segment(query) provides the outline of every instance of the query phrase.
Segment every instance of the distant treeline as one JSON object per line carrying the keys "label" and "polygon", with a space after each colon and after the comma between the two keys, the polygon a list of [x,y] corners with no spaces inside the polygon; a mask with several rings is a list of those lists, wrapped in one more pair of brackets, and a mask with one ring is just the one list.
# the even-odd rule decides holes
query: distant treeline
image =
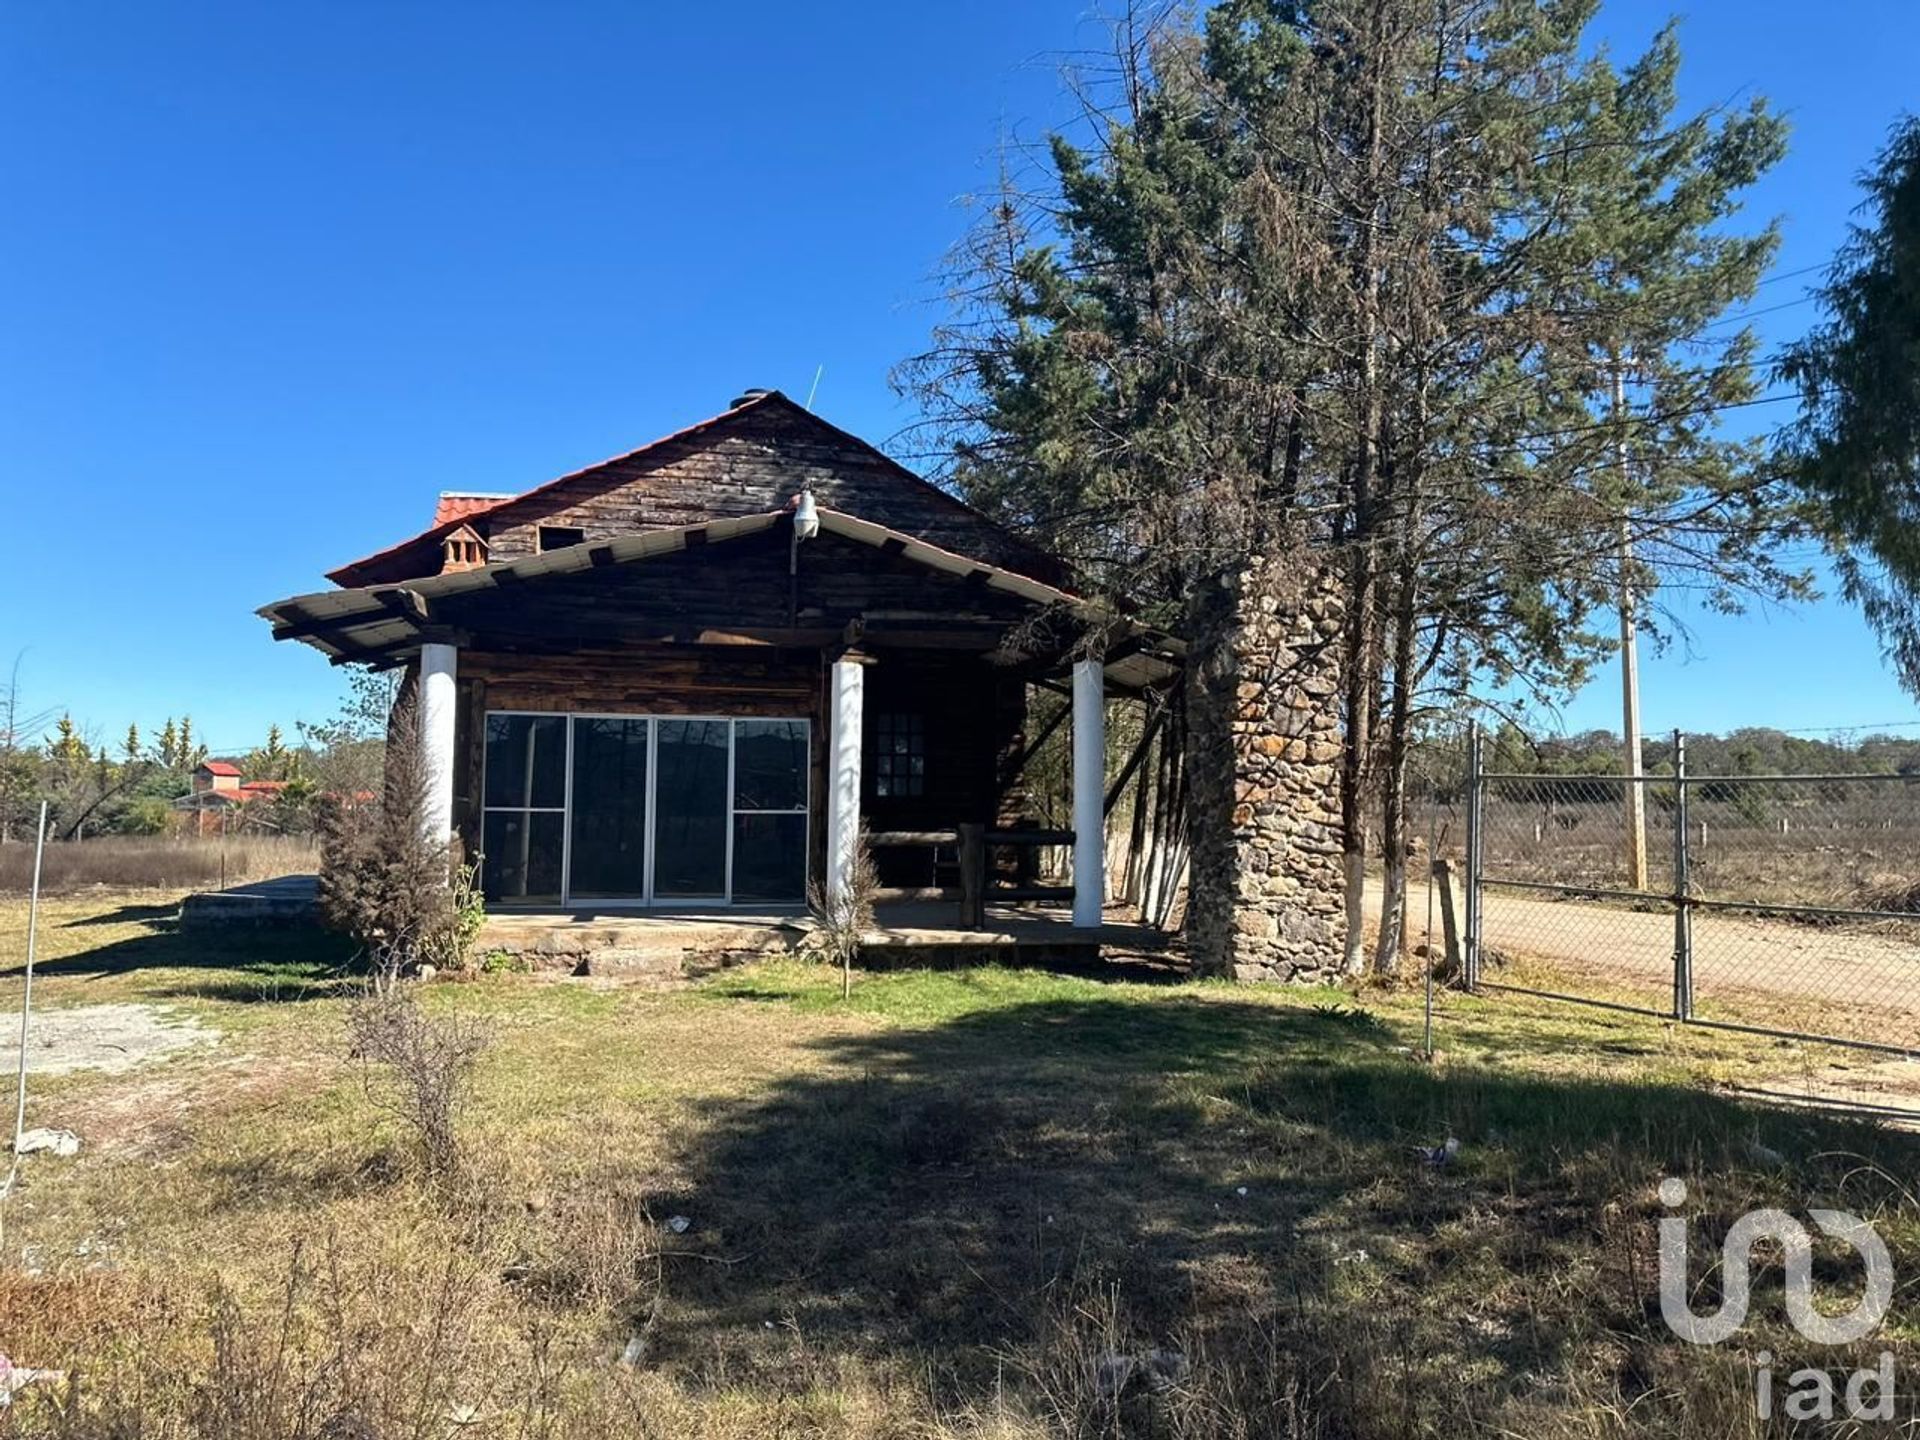
{"label": "distant treeline", "polygon": [[[1920,774],[1920,735],[1837,731],[1814,737],[1765,727],[1746,727],[1720,735],[1687,733],[1685,739],[1688,774],[1696,776],[1759,775]],[[1623,774],[1625,769],[1622,740],[1617,733],[1596,729],[1569,735],[1534,738],[1511,723],[1486,731],[1485,765],[1488,771],[1563,776]],[[1450,795],[1458,788],[1466,772],[1466,740],[1461,730],[1427,734],[1418,749],[1418,770],[1430,793]],[[1643,767],[1648,774],[1673,774],[1675,757],[1672,733],[1668,730],[1643,739]]]}

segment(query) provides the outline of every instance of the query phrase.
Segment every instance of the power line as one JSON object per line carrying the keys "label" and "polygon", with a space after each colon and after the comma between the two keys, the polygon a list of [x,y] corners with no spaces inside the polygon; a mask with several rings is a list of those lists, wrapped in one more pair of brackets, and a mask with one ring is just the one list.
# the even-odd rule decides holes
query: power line
{"label": "power line", "polygon": [[1818,272],[1824,272],[1829,268],[1827,263],[1823,262],[1769,275],[1756,283],[1760,287]]}
{"label": "power line", "polygon": [[1792,300],[1731,315],[1699,327],[1701,331],[1711,330],[1737,324],[1743,324],[1752,319],[1796,308],[1820,298],[1815,292],[1808,292]]}

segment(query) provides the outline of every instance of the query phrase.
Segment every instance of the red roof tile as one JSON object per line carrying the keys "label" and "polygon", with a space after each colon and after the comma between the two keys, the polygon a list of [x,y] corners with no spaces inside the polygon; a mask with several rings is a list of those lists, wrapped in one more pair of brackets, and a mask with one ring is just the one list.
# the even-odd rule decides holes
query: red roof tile
{"label": "red roof tile", "polygon": [[239,776],[242,772],[238,766],[226,761],[218,760],[209,760],[202,763],[199,768],[217,776]]}
{"label": "red roof tile", "polygon": [[439,495],[431,528],[436,528],[443,525],[485,512],[513,497],[499,494],[458,493],[449,492]]}

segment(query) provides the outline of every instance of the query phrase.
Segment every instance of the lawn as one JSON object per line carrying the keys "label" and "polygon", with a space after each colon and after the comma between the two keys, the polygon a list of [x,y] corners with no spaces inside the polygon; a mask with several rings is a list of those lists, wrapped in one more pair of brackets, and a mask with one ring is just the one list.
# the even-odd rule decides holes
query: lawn
{"label": "lawn", "polygon": [[[1154,984],[994,969],[861,975],[846,1002],[835,973],[792,961],[727,972],[668,994],[509,974],[422,988],[429,1011],[483,1018],[493,1034],[464,1121],[467,1179],[427,1185],[380,1087],[346,1054],[341,951],[323,936],[241,934],[216,941],[174,933],[163,896],[56,902],[43,918],[42,1004],[154,1003],[221,1038],[121,1075],[80,1072],[36,1083],[28,1122],[71,1126],[87,1142],[78,1159],[29,1158],[0,1236],[0,1352],[75,1372],[71,1388],[20,1397],[17,1433],[240,1436],[653,1435],[671,1437],[1734,1435],[1778,1433],[1753,1415],[1752,1352],[1837,1368],[1891,1349],[1910,1390],[1919,1380],[1910,1288],[1900,1286],[1888,1326],[1859,1351],[1817,1351],[1784,1326],[1778,1257],[1761,1268],[1751,1329],[1718,1351],[1680,1344],[1661,1324],[1655,1281],[1660,1178],[1688,1180],[1698,1309],[1716,1294],[1709,1263],[1730,1220],[1754,1205],[1846,1207],[1876,1223],[1904,1275],[1920,1273],[1920,1210],[1904,1187],[1920,1154],[1915,1136],[1729,1098],[1825,1061],[1813,1048],[1525,1001],[1442,997],[1436,1061],[1421,1058],[1419,995]],[[25,916],[0,907],[0,967],[18,963]],[[1853,1272],[1823,1252],[1822,1292],[1843,1300]],[[1458,1154],[1436,1167],[1417,1152],[1452,1138]]]}

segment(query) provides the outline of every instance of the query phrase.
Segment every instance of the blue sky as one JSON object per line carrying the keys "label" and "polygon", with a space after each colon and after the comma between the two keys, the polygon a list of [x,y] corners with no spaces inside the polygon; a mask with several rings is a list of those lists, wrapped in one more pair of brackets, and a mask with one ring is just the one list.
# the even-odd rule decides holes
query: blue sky
{"label": "blue sky", "polygon": [[[0,12],[0,278],[0,511],[10,543],[0,573],[0,662],[23,652],[21,686],[30,708],[67,707],[106,736],[188,710],[217,749],[254,745],[268,725],[330,712],[341,678],[308,648],[270,643],[253,607],[322,584],[320,572],[418,529],[441,489],[518,490],[711,414],[747,384],[804,392],[824,365],[817,408],[835,422],[882,441],[913,419],[886,380],[938,317],[935,267],[969,221],[962,197],[990,184],[1000,135],[1036,136],[1071,113],[1056,70],[1105,34],[1083,0],[976,0],[966,5],[15,4]],[[1779,0],[1721,0],[1684,11],[1688,103],[1705,106],[1764,92],[1793,119],[1794,153],[1753,197],[1756,213],[1785,217],[1781,271],[1826,261],[1856,200],[1852,181],[1901,107],[1919,105],[1920,8],[1897,0],[1852,0],[1816,16]],[[1643,664],[1648,729],[1855,725],[1920,718],[1882,669],[1872,636],[1832,602],[1737,621],[1697,615],[1692,642]],[[1624,53],[1642,44],[1669,6],[1609,0],[1598,31]],[[1617,676],[1603,673],[1564,716],[1574,727],[1615,723]],[[1812,311],[1804,304],[1760,319],[1771,339],[1792,337]],[[1802,280],[1765,289],[1765,303],[1792,301]]]}

